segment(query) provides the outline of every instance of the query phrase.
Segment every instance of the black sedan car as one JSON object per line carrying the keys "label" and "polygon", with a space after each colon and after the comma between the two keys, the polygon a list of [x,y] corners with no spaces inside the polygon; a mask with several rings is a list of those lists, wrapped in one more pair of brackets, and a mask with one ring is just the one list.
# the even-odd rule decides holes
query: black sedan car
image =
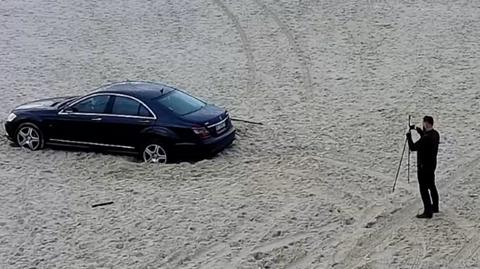
{"label": "black sedan car", "polygon": [[28,103],[15,108],[8,117],[5,126],[7,137],[19,146],[31,150],[40,150],[46,145],[60,145],[107,149],[115,151],[128,151],[137,153],[144,162],[165,163],[173,156],[206,154],[220,151],[232,143],[235,138],[235,129],[232,124],[227,111],[216,106],[208,104],[182,91],[166,85],[149,82],[133,82],[129,81],[104,86],[87,95],[79,97],[67,97],[44,99]]}

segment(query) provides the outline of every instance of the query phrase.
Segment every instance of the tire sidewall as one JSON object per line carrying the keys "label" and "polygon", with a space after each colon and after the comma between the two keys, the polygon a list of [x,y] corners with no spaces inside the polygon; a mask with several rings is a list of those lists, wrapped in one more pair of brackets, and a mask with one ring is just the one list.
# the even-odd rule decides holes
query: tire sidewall
{"label": "tire sidewall", "polygon": [[30,127],[34,128],[37,132],[39,136],[39,141],[40,143],[38,148],[32,151],[35,151],[43,149],[45,144],[45,139],[44,135],[42,131],[38,126],[37,124],[30,122],[23,122],[25,123],[21,123],[17,128],[15,132],[15,137],[14,141],[17,146],[21,146],[18,143],[18,133],[22,127]]}

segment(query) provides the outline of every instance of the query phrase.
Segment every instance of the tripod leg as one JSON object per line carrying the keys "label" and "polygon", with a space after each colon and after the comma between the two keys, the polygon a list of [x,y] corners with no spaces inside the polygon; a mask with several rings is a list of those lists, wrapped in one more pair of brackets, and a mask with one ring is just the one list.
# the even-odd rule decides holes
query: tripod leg
{"label": "tripod leg", "polygon": [[392,194],[395,190],[396,184],[398,177],[402,162],[406,147],[407,143],[407,139],[406,138],[404,145],[399,164],[396,174],[394,183],[392,191]]}
{"label": "tripod leg", "polygon": [[[410,157],[411,151],[409,147],[408,152],[408,160],[407,177],[407,181],[409,184],[410,180]],[[408,118],[408,123],[410,129],[411,121],[411,115],[409,115]]]}
{"label": "tripod leg", "polygon": [[409,184],[410,180],[410,154],[411,152],[409,148],[408,153],[408,164],[407,177],[407,181]]}

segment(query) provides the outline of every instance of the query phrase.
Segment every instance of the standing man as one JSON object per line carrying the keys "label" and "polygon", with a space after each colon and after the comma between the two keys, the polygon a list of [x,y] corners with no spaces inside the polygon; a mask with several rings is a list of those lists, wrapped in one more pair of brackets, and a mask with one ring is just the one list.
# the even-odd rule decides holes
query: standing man
{"label": "standing man", "polygon": [[[437,157],[439,141],[439,133],[433,129],[434,119],[430,116],[425,116],[423,119],[423,129],[411,125],[408,133],[407,134],[408,144],[411,151],[417,151],[417,161],[418,179],[421,197],[424,205],[424,212],[416,217],[418,218],[432,218],[434,213],[439,213],[438,200],[438,193],[435,184],[435,172],[437,161]],[[412,141],[411,130],[415,129],[421,136],[419,140],[415,143]]]}

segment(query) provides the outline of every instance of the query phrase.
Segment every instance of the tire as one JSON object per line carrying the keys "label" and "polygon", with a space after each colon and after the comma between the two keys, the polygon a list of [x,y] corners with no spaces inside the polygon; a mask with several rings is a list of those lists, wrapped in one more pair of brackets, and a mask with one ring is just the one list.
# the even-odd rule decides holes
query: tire
{"label": "tire", "polygon": [[169,148],[166,144],[161,142],[157,140],[153,140],[141,146],[140,154],[140,158],[143,162],[150,163],[155,163],[164,164],[168,163],[170,155],[168,150]]}
{"label": "tire", "polygon": [[35,124],[30,122],[26,122],[21,124],[20,124],[15,133],[15,143],[19,146],[26,149],[33,151],[39,150],[43,148],[45,143],[45,139],[43,133],[39,127]]}

